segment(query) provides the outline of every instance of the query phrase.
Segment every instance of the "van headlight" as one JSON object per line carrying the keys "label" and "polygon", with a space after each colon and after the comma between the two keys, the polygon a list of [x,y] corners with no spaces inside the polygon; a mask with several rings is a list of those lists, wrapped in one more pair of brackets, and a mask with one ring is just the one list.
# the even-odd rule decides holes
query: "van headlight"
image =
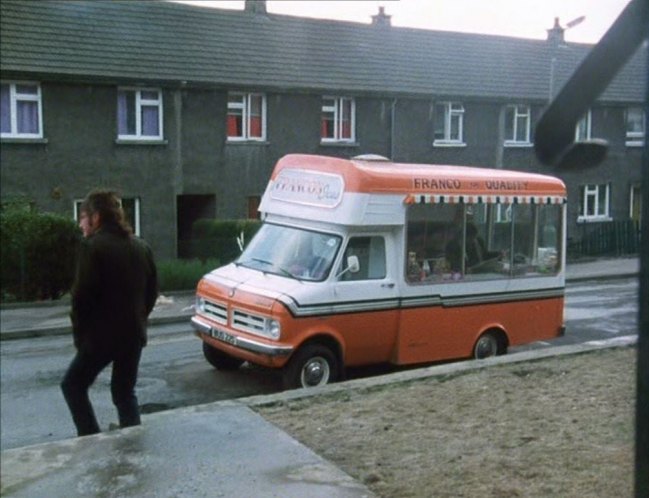
{"label": "van headlight", "polygon": [[195,302],[195,310],[196,312],[205,313],[205,304],[206,302],[204,298],[200,297],[197,296]]}
{"label": "van headlight", "polygon": [[281,332],[281,328],[280,323],[276,320],[268,320],[267,325],[267,332],[270,338],[277,340],[280,338]]}

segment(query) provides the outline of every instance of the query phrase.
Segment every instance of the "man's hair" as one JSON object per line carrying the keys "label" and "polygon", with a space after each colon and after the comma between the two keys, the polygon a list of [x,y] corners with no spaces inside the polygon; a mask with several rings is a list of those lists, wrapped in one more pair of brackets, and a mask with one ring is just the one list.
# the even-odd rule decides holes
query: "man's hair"
{"label": "man's hair", "polygon": [[125,219],[120,198],[116,192],[109,190],[102,190],[98,189],[90,192],[86,197],[80,207],[80,210],[87,213],[88,215],[99,214],[101,225],[111,227],[118,230],[122,235],[127,236],[132,234],[132,228]]}

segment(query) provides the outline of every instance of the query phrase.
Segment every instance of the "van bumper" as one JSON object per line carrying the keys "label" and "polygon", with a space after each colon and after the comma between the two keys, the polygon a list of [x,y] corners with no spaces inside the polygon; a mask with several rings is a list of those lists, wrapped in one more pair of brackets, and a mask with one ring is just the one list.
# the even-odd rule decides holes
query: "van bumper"
{"label": "van bumper", "polygon": [[212,327],[195,316],[191,318],[191,324],[195,331],[206,335],[228,346],[236,348],[245,351],[274,357],[279,356],[288,356],[292,353],[294,348],[291,346],[275,346],[263,343],[253,340],[236,336],[219,328]]}

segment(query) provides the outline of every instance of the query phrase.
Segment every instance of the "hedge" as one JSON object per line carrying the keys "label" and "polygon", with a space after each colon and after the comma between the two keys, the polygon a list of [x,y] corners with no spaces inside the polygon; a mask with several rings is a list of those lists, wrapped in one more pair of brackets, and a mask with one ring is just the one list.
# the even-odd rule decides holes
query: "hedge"
{"label": "hedge", "polygon": [[57,299],[70,290],[74,276],[76,256],[82,234],[72,219],[49,213],[40,213],[25,209],[8,207],[0,211],[0,246],[2,253],[0,260],[0,286],[3,301],[46,299]]}
{"label": "hedge", "polygon": [[195,259],[191,260],[165,260],[157,262],[160,293],[172,291],[191,290],[195,289],[199,280],[206,274],[220,266],[219,260],[215,259],[208,259],[204,261]]}
{"label": "hedge", "polygon": [[201,260],[214,259],[218,260],[223,264],[229,263],[238,257],[241,251],[237,240],[243,235],[243,246],[247,244],[261,226],[261,222],[257,220],[229,220],[199,219],[192,225],[192,238],[179,243],[179,253],[182,257],[191,259],[196,258]]}

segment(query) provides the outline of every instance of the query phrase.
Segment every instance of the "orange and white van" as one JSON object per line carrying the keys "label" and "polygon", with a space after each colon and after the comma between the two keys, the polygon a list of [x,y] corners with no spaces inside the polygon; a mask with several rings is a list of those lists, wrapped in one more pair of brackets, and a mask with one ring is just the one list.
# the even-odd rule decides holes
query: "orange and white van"
{"label": "orange and white van", "polygon": [[286,387],[309,387],[342,379],[345,367],[387,362],[402,365],[472,357],[481,358],[507,352],[507,347],[560,336],[563,332],[566,188],[559,179],[538,174],[470,167],[393,163],[377,156],[360,156],[351,160],[298,154],[283,157],[276,165],[259,207],[264,223],[237,260],[204,276],[198,284],[196,310],[191,323],[202,341],[205,358],[218,369],[233,369],[245,362],[282,369]]}

